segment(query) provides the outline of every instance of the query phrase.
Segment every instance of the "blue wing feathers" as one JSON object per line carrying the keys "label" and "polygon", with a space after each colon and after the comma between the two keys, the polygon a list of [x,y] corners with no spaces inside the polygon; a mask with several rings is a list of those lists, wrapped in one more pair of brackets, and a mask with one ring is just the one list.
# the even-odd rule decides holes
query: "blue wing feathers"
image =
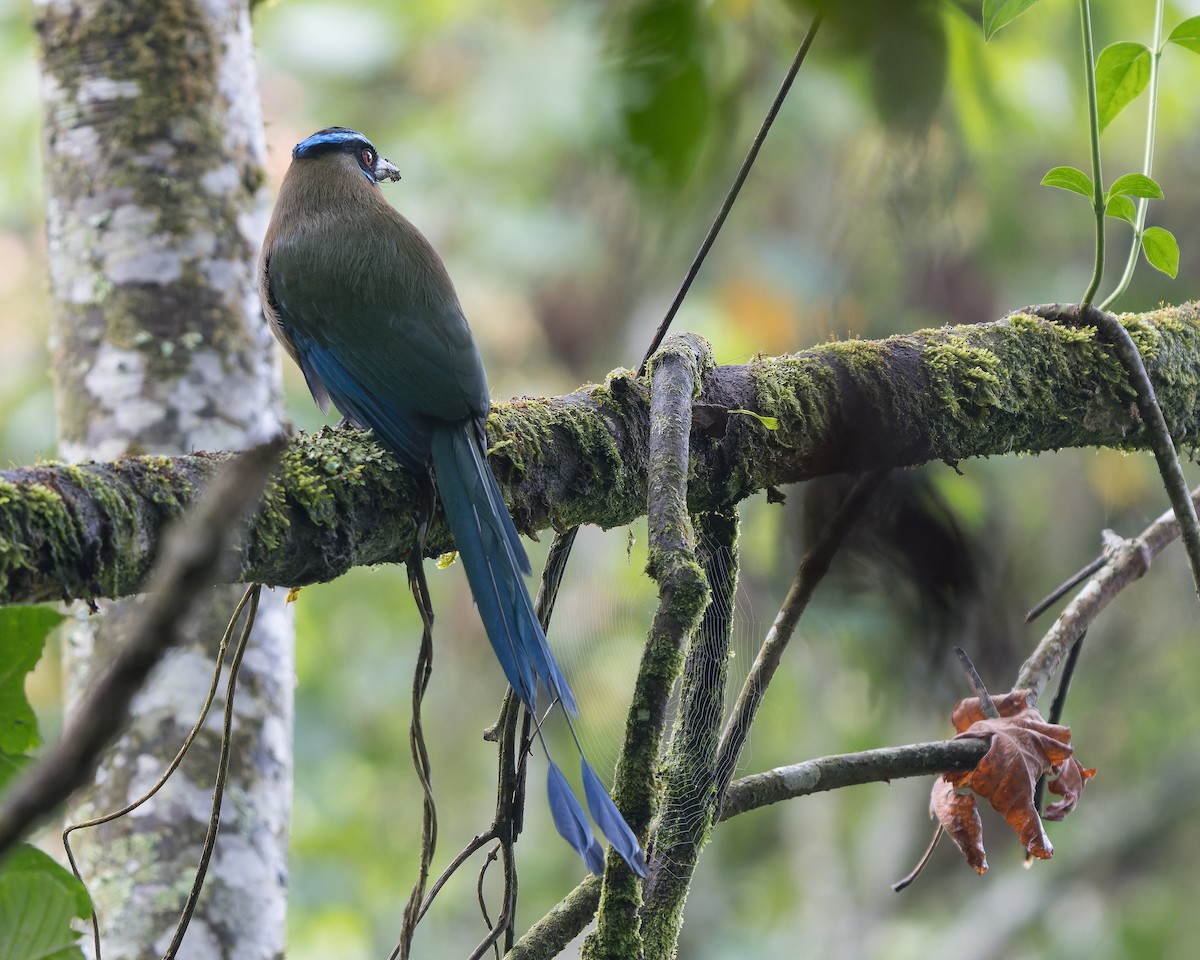
{"label": "blue wing feathers", "polygon": [[638,876],[646,878],[648,872],[644,854],[636,838],[597,775],[581,752],[580,756],[582,777],[587,804],[593,820],[618,853]]}
{"label": "blue wing feathers", "polygon": [[314,375],[327,397],[331,398],[341,413],[360,426],[369,427],[389,450],[411,469],[423,470],[429,458],[429,429],[423,419],[400,414],[386,403],[382,402],[355,377],[331,350],[300,335],[292,334],[306,379]]}
{"label": "blue wing feathers", "polygon": [[584,860],[590,872],[596,875],[603,875],[604,861],[603,853],[579,804],[560,769],[552,760],[548,760],[547,789],[552,816],[559,833],[576,851]]}
{"label": "blue wing feathers", "polygon": [[531,710],[536,707],[536,686],[529,682],[530,675],[553,697],[557,697],[574,716],[578,708],[563,673],[553,658],[521,575],[530,562],[518,540],[519,554],[514,549],[515,529],[471,423],[437,424],[432,433],[432,448],[436,478],[443,505],[489,638],[512,686]]}
{"label": "blue wing feathers", "polygon": [[[570,716],[578,716],[578,709],[562,671],[553,656],[520,574],[529,564],[484,453],[482,442],[470,423],[435,425],[432,436],[432,451],[439,492],[478,607],[494,649],[510,683],[530,710],[535,709],[535,680],[553,696],[558,698]],[[548,757],[548,793],[553,819],[560,834],[574,847],[594,874],[603,873],[603,856],[580,805],[558,767]],[[582,777],[588,808],[597,826],[635,873],[644,878],[647,874],[645,859],[638,841],[580,749]]]}

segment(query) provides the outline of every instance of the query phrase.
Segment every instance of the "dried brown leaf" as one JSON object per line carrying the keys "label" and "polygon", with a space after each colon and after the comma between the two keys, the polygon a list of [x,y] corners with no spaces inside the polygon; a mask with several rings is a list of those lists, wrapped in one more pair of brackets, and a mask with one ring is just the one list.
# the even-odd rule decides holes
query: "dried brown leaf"
{"label": "dried brown leaf", "polygon": [[[1030,853],[1040,859],[1049,859],[1054,853],[1034,804],[1034,789],[1040,777],[1047,774],[1055,776],[1050,789],[1064,797],[1047,812],[1048,819],[1061,819],[1075,807],[1085,782],[1096,772],[1083,769],[1072,757],[1069,728],[1047,722],[1036,709],[1027,705],[1029,692],[1022,689],[993,699],[1000,718],[985,717],[979,698],[968,698],[958,703],[951,716],[960,738],[969,737],[989,740],[989,750],[973,771],[947,772],[942,778],[956,791],[968,790],[987,799],[1015,830]],[[951,825],[938,813],[945,829],[954,837],[957,832],[971,837],[972,819],[979,816],[973,806],[943,802],[946,817],[962,816],[963,822]],[[970,864],[979,868],[968,849],[960,844]]]}
{"label": "dried brown leaf", "polygon": [[1087,781],[1097,773],[1095,768],[1083,768],[1081,764],[1073,757],[1053,770],[1047,784],[1048,790],[1064,798],[1048,806],[1042,815],[1045,820],[1060,821],[1072,812],[1077,804]]}
{"label": "dried brown leaf", "polygon": [[982,835],[982,824],[973,794],[969,793],[959,794],[951,783],[939,777],[934,783],[931,794],[930,815],[936,817],[946,832],[957,845],[970,865],[981,875],[988,869]]}

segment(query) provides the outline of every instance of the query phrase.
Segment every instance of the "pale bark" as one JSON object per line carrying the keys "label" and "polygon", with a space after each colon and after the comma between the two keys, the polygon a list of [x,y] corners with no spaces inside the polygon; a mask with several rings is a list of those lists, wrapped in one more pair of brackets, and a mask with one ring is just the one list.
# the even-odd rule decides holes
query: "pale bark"
{"label": "pale bark", "polygon": [[[68,460],[111,459],[132,453],[183,454],[198,449],[243,449],[279,431],[281,422],[279,368],[256,302],[253,268],[269,200],[263,187],[264,144],[246,0],[35,0],[43,58],[47,211],[61,455]],[[266,597],[240,678],[232,779],[226,792],[223,827],[200,905],[180,957],[281,957],[285,932],[286,856],[291,788],[292,628],[281,597]],[[83,874],[98,908],[106,959],[158,956],[169,941],[197,860],[206,826],[219,729],[218,711],[167,788],[134,814],[76,839]],[[215,646],[240,590],[218,589],[191,619],[185,643],[168,658],[133,707],[133,721],[67,817],[81,820],[124,805],[149,785],[176,749],[199,710]],[[64,644],[70,708],[86,685],[94,663],[104,661],[139,608],[135,600],[107,606],[100,617],[78,611]]]}

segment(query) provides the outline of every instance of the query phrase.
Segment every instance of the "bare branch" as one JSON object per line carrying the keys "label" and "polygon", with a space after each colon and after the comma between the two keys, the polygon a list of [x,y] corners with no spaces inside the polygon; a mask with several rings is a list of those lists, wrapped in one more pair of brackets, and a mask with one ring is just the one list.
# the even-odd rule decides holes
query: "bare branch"
{"label": "bare branch", "polygon": [[[963,739],[884,748],[853,754],[824,757],[748,776],[731,783],[719,817],[722,821],[771,804],[819,792],[867,783],[886,782],[901,778],[934,775],[949,770],[968,769],[976,765],[986,751],[987,742],[976,739]],[[532,927],[506,956],[506,960],[532,960],[554,956],[584,930],[595,914],[600,896],[600,878],[589,877]]]}
{"label": "bare branch", "polygon": [[[1079,591],[1045,635],[1023,665],[1013,689],[1031,689],[1030,705],[1035,704],[1060,664],[1102,610],[1127,586],[1141,577],[1148,569],[1152,560],[1181,534],[1173,509],[1162,514],[1137,537],[1122,540],[1110,531],[1105,531],[1106,546],[1100,569]],[[1193,502],[1200,501],[1200,487],[1191,494]]]}
{"label": "bare branch", "polygon": [[912,777],[934,775],[950,770],[971,769],[982,758],[988,746],[986,740],[962,739],[876,749],[853,754],[829,756],[779,768],[741,778],[730,785],[720,819],[724,820],[770,804],[811,794],[856,785]]}

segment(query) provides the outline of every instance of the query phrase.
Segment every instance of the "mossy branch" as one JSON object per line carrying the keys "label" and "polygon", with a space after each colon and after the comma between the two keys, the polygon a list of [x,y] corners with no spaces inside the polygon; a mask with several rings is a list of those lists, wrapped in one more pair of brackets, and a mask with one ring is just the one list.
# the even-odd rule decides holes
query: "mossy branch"
{"label": "mossy branch", "polygon": [[[633,832],[645,843],[658,805],[657,776],[671,697],[684,662],[683,651],[707,604],[709,592],[703,569],[696,561],[696,541],[688,504],[692,404],[697,400],[704,373],[713,367],[709,345],[694,335],[673,335],[654,356],[647,370],[652,383],[649,433],[648,572],[658,585],[659,604],[643,651],[626,726],[625,738],[615,777],[613,795]],[[586,940],[581,956],[589,960],[624,960],[665,955],[663,943],[644,943],[640,927],[641,881],[611,850],[603,881],[596,929]],[[653,849],[648,856],[652,878],[658,867]]]}
{"label": "mossy branch", "polygon": [[[1093,331],[1017,313],[992,323],[917,332],[880,341],[851,340],[706,371],[701,381],[706,428],[692,431],[688,507],[692,513],[726,508],[768,487],[832,473],[1070,447],[1149,447],[1124,369]],[[0,473],[0,603],[135,594],[149,569],[164,525],[184,512],[230,454],[200,454],[171,458],[128,458],[114,463],[73,466],[47,464]],[[497,404],[490,423],[491,461],[511,501],[518,526],[530,532],[588,522],[608,528],[625,524],[644,514],[650,412],[646,384],[626,371],[566,396]],[[356,565],[401,561],[412,548],[417,490],[411,479],[361,431],[326,431],[293,439],[243,552],[240,579],[297,586],[332,579]],[[1200,307],[1190,304],[1121,318],[1143,356],[1172,436],[1179,445],[1195,445],[1200,431]],[[780,429],[770,430],[752,416],[712,417],[721,407],[778,417]],[[434,525],[426,548],[433,555],[452,546],[444,526]]]}

